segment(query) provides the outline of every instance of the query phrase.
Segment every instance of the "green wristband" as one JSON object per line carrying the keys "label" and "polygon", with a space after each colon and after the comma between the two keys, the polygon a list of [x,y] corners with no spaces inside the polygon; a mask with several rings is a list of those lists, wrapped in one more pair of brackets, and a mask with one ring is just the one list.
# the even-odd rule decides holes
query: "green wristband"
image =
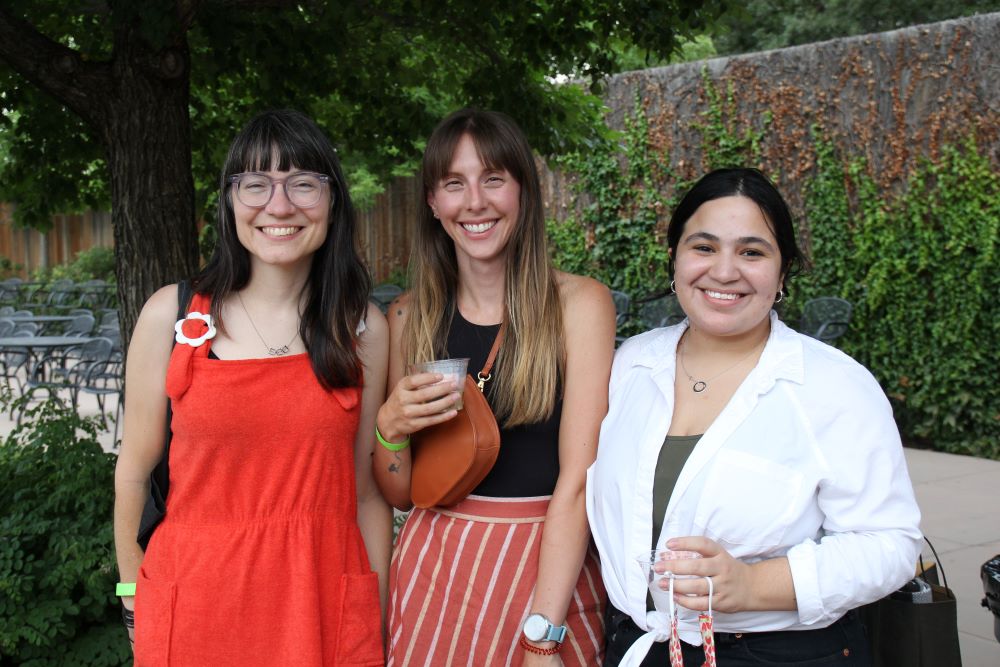
{"label": "green wristband", "polygon": [[383,438],[378,429],[376,424],[375,431],[376,437],[381,445],[388,450],[393,452],[397,452],[402,450],[409,446],[410,442],[410,438],[408,437],[401,443],[393,443],[389,442]]}
{"label": "green wristband", "polygon": [[129,583],[119,582],[117,584],[115,593],[117,597],[130,596],[135,596],[136,592],[136,583]]}

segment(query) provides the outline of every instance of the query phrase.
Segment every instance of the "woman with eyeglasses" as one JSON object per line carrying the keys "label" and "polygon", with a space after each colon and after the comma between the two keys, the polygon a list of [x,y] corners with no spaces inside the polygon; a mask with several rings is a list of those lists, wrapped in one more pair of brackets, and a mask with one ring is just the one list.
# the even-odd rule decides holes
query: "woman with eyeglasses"
{"label": "woman with eyeglasses", "polygon": [[[386,590],[392,513],[374,484],[371,469],[375,415],[384,397],[388,338],[386,319],[367,299],[371,282],[358,252],[353,211],[335,149],[313,121],[295,111],[269,111],[252,119],[231,145],[222,174],[216,250],[206,267],[190,282],[194,294],[179,321],[179,286],[170,284],[153,295],[142,309],[129,348],[123,442],[116,470],[115,537],[126,626],[133,618],[136,665],[382,665],[383,659],[380,608]],[[172,429],[166,513],[143,551],[136,538],[152,471],[164,452],[164,427]]]}

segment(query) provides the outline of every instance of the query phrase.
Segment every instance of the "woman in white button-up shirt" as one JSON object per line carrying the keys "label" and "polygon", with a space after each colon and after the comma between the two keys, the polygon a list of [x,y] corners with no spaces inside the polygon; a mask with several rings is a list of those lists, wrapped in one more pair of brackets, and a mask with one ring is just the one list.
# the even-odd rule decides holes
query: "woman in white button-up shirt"
{"label": "woman in white button-up shirt", "polygon": [[[663,610],[647,610],[647,580],[636,558],[650,548],[697,551],[703,557],[674,563],[673,572],[700,576],[674,582],[683,652],[687,665],[703,664],[697,613],[707,608],[710,576],[719,666],[802,662],[836,657],[836,664],[863,665],[871,663],[862,628],[852,609],[887,595],[913,576],[920,543],[919,515],[889,403],[871,373],[842,352],[787,328],[771,309],[802,261],[786,204],[772,184],[756,169],[715,170],[699,181],[678,205],[667,232],[674,277],[672,286],[688,318],[683,324],[638,335],[622,345],[613,362],[609,412],[602,425],[598,457],[588,474],[588,513],[611,605],[607,617],[607,665],[665,664],[669,618]],[[665,473],[661,451],[684,443],[696,440],[671,489],[658,489],[665,511],[655,517],[662,528],[654,535],[654,479]]]}

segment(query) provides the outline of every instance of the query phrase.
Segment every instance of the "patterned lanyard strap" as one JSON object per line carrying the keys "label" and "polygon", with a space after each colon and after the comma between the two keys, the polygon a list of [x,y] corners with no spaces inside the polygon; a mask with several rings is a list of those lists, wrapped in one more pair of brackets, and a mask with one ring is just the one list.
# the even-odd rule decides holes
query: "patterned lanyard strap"
{"label": "patterned lanyard strap", "polygon": [[[702,667],[717,667],[716,660],[716,649],[714,641],[713,616],[711,607],[713,594],[713,583],[711,577],[703,577],[707,580],[709,589],[708,604],[708,610],[699,614],[699,624],[705,661]],[[684,667],[682,652],[678,629],[678,611],[674,599],[674,577],[669,578],[669,613],[671,618],[670,625],[669,653],[670,667]]]}

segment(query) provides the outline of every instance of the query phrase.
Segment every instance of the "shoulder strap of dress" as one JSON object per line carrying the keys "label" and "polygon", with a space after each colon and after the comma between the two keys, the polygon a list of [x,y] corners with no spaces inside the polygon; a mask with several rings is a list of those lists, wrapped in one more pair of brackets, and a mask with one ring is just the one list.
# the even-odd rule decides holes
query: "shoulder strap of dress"
{"label": "shoulder strap of dress", "polygon": [[168,397],[172,400],[178,400],[186,391],[192,380],[192,364],[194,356],[207,357],[211,339],[216,333],[210,314],[211,300],[209,295],[196,293],[189,285],[178,283],[179,316],[175,326],[175,342],[168,367],[166,387]]}

